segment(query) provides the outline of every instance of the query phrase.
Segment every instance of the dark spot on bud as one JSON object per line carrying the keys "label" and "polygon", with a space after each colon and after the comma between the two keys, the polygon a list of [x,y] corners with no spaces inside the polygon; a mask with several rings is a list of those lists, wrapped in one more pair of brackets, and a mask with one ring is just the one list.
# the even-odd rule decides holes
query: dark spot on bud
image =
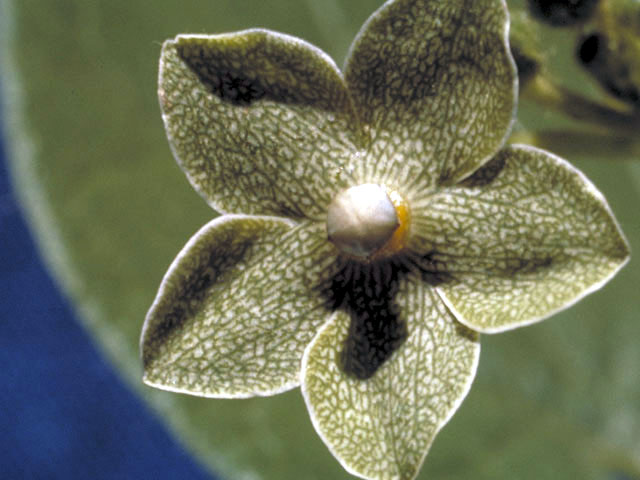
{"label": "dark spot on bud", "polygon": [[578,56],[581,62],[586,65],[592,62],[596,57],[600,49],[601,40],[598,34],[591,34],[582,40],[578,50]]}
{"label": "dark spot on bud", "polygon": [[555,26],[568,26],[588,20],[594,12],[599,0],[528,0],[530,12],[537,18],[548,24]]}

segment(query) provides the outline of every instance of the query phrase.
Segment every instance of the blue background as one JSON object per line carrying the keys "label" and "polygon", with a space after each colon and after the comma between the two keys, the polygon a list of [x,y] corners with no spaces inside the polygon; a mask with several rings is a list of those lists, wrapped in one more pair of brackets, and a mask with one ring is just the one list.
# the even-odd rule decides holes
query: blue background
{"label": "blue background", "polygon": [[165,479],[204,479],[211,478],[171,437],[160,422],[120,380],[93,345],[90,338],[77,322],[69,305],[63,298],[44,267],[36,249],[9,181],[5,145],[0,127],[0,479],[133,479],[142,478]]}

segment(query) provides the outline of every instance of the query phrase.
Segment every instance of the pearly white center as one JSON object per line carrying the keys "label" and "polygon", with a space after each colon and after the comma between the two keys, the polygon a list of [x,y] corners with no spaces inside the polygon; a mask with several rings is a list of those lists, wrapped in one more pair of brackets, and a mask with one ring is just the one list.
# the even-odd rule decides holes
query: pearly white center
{"label": "pearly white center", "polygon": [[382,186],[375,184],[362,184],[345,190],[339,193],[329,205],[327,220],[327,229],[329,240],[345,253],[359,258],[368,259],[389,241],[400,224],[395,207],[386,191]]}

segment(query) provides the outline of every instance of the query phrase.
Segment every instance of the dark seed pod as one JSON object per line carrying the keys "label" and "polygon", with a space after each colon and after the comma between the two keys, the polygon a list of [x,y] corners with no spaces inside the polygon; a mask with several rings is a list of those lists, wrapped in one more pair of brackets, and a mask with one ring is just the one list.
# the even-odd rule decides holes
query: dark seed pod
{"label": "dark seed pod", "polygon": [[594,12],[599,0],[528,0],[529,8],[532,14],[537,18],[549,24],[556,26],[568,26],[588,20]]}

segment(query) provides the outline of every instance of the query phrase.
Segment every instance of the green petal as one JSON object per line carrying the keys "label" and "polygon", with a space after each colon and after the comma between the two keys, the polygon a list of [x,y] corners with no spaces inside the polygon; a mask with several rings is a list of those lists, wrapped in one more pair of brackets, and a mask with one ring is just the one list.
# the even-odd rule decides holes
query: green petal
{"label": "green petal", "polygon": [[370,129],[371,140],[370,157],[359,173],[364,180],[422,192],[440,184],[451,184],[471,173],[493,156],[503,143],[513,120],[517,91],[516,69],[508,46],[508,15],[504,1],[486,0],[463,1],[390,0],[369,19],[354,42],[345,67],[345,77],[361,119]]}
{"label": "green petal", "polygon": [[[414,479],[436,434],[454,413],[467,393],[474,377],[480,350],[477,334],[460,325],[439,298],[434,289],[417,276],[401,278],[392,302],[398,305],[397,318],[383,320],[383,332],[388,333],[389,324],[395,323],[406,331],[405,340],[390,353],[383,349],[387,344],[372,341],[371,335],[380,327],[375,325],[379,318],[340,309],[321,330],[306,351],[303,362],[302,391],[315,428],[332,453],[351,474],[373,479]],[[387,359],[366,375],[361,375],[363,361],[378,361],[381,351]],[[393,285],[380,291],[396,290]]]}
{"label": "green petal", "polygon": [[432,197],[415,212],[415,241],[422,241],[421,249],[439,270],[448,272],[450,279],[438,287],[444,300],[460,320],[471,328],[487,333],[498,332],[535,322],[569,306],[606,283],[628,260],[629,251],[627,243],[603,196],[582,174],[565,161],[547,152],[527,146],[513,146],[502,151],[487,165],[460,184]]}
{"label": "green petal", "polygon": [[155,301],[148,313],[143,330],[141,344],[145,383],[158,388],[209,397],[243,397],[274,394],[298,385],[301,360],[305,348],[328,317],[324,299],[313,287],[325,285],[324,272],[333,259],[329,253],[323,225],[294,225],[288,221],[271,217],[222,216],[204,226],[186,245],[171,266],[163,281]]}
{"label": "green petal", "polygon": [[321,51],[298,39],[264,30],[249,30],[243,32],[210,36],[181,35],[164,43],[160,62],[159,97],[167,133],[176,158],[194,187],[214,209],[222,212],[259,214],[296,217],[310,217],[322,215],[335,190],[346,185],[345,173],[340,168],[352,156],[354,127],[352,109],[341,74],[331,59]]}

